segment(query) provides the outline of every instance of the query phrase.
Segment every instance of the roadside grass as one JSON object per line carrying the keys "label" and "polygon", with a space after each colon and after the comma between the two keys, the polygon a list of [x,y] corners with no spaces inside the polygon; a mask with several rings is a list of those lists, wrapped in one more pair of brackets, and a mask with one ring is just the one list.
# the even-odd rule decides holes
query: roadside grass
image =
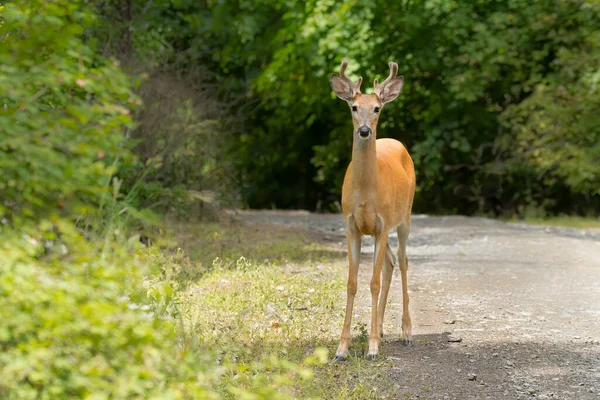
{"label": "roadside grass", "polygon": [[[327,348],[328,360],[324,366],[314,366],[312,379],[297,379],[293,384],[293,396],[302,398],[343,399],[364,399],[379,398],[382,393],[390,390],[383,382],[382,375],[387,361],[369,362],[363,357],[367,347],[366,327],[359,323],[354,336],[353,352],[347,362],[337,364],[331,360],[335,351],[343,317],[343,295],[346,291],[341,263],[295,269],[267,264],[256,264],[242,258],[236,264],[235,268],[225,268],[217,261],[214,269],[208,273],[197,283],[188,287],[179,298],[185,341],[193,347],[198,344],[210,348],[217,355],[219,363],[236,363],[244,369],[256,363],[266,363],[271,356],[302,365],[302,361],[321,347]],[[223,388],[230,384],[241,385],[240,379],[249,379],[231,374],[223,379]],[[225,389],[219,392],[227,397]]]}
{"label": "roadside grass", "polygon": [[[195,279],[184,284],[177,297],[178,318],[181,322],[180,333],[182,344],[191,349],[209,349],[217,364],[224,366],[236,364],[235,373],[224,374],[216,391],[225,398],[237,398],[226,389],[231,386],[242,387],[253,387],[272,380],[271,374],[282,372],[276,368],[257,372],[257,365],[270,365],[274,359],[281,360],[279,366],[289,363],[310,368],[312,373],[282,374],[291,380],[282,390],[292,390],[285,395],[294,398],[346,399],[375,399],[387,393],[389,399],[394,397],[393,390],[384,375],[388,362],[383,359],[373,362],[363,358],[367,348],[367,326],[357,321],[353,332],[354,340],[349,359],[341,364],[332,361],[342,324],[345,301],[346,266],[344,253],[321,245],[314,239],[301,232],[281,229],[256,230],[245,225],[225,226],[214,224],[179,225],[178,236],[187,240],[187,250],[194,258],[206,261],[221,251],[222,258],[215,258],[211,268]],[[326,363],[307,365],[306,360],[312,354],[324,354],[324,347],[328,354]],[[219,240],[206,240],[215,234],[220,235]],[[224,245],[226,235],[236,235]]]}
{"label": "roadside grass", "polygon": [[344,256],[343,252],[314,240],[308,232],[293,230],[272,224],[252,225],[233,220],[228,220],[220,223],[209,222],[185,223],[172,223],[169,227],[173,239],[171,244],[175,244],[183,249],[192,260],[201,262],[204,266],[210,266],[215,258],[219,258],[225,263],[231,264],[241,257],[259,263],[265,262],[281,264],[292,262],[300,262],[311,265],[336,259]]}
{"label": "roadside grass", "polygon": [[566,227],[570,228],[587,229],[591,228],[596,229],[600,229],[600,218],[596,217],[588,217],[574,216],[560,215],[562,216],[546,217],[527,217],[523,220],[512,219],[511,222],[523,222],[536,225],[545,225]]}

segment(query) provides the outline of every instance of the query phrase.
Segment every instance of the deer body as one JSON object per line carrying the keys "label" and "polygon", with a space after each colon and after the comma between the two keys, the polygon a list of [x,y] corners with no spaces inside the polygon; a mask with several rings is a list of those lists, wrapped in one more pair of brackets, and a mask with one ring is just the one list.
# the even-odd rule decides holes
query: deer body
{"label": "deer body", "polygon": [[340,76],[332,74],[331,79],[332,88],[339,97],[347,101],[351,108],[354,127],[352,159],[345,176],[342,191],[342,207],[348,230],[348,252],[349,266],[346,313],[339,346],[336,355],[338,361],[346,358],[351,339],[350,330],[354,299],[357,291],[357,279],[362,239],[363,235],[373,236],[375,240],[375,258],[371,282],[372,310],[368,358],[373,359],[377,357],[385,309],[394,266],[398,263],[388,243],[388,231],[396,227],[398,233],[399,246],[398,253],[399,265],[402,277],[403,297],[402,337],[404,344],[412,344],[412,331],[408,303],[407,275],[408,261],[406,254],[406,244],[410,227],[410,218],[415,186],[415,178],[413,162],[405,147],[399,141],[392,139],[376,139],[376,130],[379,114],[384,104],[396,98],[402,90],[403,77],[396,77],[397,64],[390,63],[390,75],[380,86],[375,79],[373,94],[367,95],[360,93],[361,77],[356,84],[344,74],[347,64],[345,59],[340,67]]}
{"label": "deer body", "polygon": [[373,236],[377,234],[377,218],[383,221],[387,221],[389,230],[396,227],[410,214],[415,184],[413,162],[403,144],[396,140],[387,138],[377,140],[363,146],[361,142],[353,144],[357,147],[353,151],[352,161],[347,169],[342,189],[342,209],[346,218],[353,216],[358,229],[362,235]]}

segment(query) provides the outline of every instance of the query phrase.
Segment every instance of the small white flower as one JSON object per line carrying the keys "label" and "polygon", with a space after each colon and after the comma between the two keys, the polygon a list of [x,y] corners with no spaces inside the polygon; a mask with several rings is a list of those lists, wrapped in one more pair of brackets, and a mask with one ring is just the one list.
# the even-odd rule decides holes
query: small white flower
{"label": "small white flower", "polygon": [[38,244],[38,240],[26,234],[23,234],[23,238],[28,242],[33,245],[37,245]]}

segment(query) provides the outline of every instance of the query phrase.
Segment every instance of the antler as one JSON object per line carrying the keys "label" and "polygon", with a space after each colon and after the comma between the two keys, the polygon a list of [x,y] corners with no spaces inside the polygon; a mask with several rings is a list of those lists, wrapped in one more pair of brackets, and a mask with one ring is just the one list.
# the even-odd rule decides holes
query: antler
{"label": "antler", "polygon": [[362,77],[359,77],[357,82],[355,83],[349,78],[346,76],[345,71],[348,65],[348,61],[344,58],[342,61],[340,68],[340,76],[349,86],[353,93],[353,95],[359,94],[361,93],[360,88],[362,81]]}
{"label": "antler", "polygon": [[397,76],[398,70],[398,64],[394,62],[390,62],[389,65],[390,69],[390,73],[386,80],[380,84],[379,85],[378,79],[374,79],[374,93],[378,95],[380,97],[381,92],[385,86]]}

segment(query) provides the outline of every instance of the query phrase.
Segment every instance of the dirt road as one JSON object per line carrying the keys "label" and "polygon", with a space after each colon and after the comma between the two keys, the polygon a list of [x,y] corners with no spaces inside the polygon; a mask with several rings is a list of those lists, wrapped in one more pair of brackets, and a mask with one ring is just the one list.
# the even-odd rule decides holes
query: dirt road
{"label": "dirt road", "polygon": [[[408,245],[410,305],[415,345],[404,348],[399,342],[402,301],[399,273],[395,273],[390,292],[390,301],[384,324],[385,337],[381,346],[381,357],[388,362],[380,378],[392,382],[396,391],[395,398],[459,399],[600,399],[600,231],[542,227],[504,223],[482,218],[414,216]],[[345,224],[342,216],[289,212],[242,212],[241,217],[248,222],[268,222],[313,232],[324,242],[345,248]],[[354,321],[368,321],[370,301],[369,285],[374,247],[372,238],[364,238]],[[450,332],[461,341],[449,343]],[[394,248],[397,244],[395,233],[391,237]]]}

